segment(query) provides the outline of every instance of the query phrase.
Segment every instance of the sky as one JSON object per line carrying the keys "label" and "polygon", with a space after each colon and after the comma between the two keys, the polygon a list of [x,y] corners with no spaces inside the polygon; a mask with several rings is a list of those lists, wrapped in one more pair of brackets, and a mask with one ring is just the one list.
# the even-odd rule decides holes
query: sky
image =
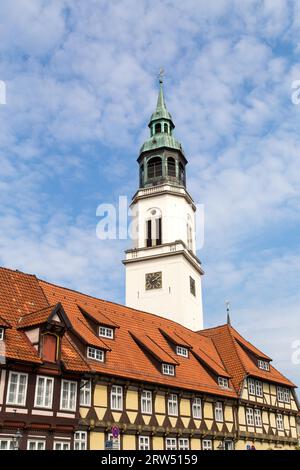
{"label": "sky", "polygon": [[99,204],[118,204],[119,194],[131,198],[138,186],[138,167],[136,161],[141,144],[148,136],[148,120],[156,105],[158,86],[156,77],[161,66],[165,69],[165,92],[167,105],[176,125],[175,134],[182,143],[189,162],[187,169],[188,189],[197,204],[205,204],[204,243],[198,253],[204,269],[203,293],[206,328],[226,322],[225,300],[230,300],[232,325],[274,359],[274,365],[300,385],[300,366],[300,280],[300,107],[292,99],[292,83],[300,79],[300,2],[291,0],[188,0],[182,1],[156,0],[1,0],[0,29],[0,81],[6,85],[6,104],[0,104],[0,265],[35,274],[41,278],[113,301],[124,302],[124,250],[132,245],[130,240],[99,240],[95,234],[99,218],[96,213]]}

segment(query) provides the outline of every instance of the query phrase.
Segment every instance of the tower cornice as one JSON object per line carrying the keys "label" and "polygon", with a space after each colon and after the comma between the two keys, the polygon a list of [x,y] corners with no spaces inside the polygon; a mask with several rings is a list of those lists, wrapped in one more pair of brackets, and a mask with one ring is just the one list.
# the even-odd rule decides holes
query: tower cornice
{"label": "tower cornice", "polygon": [[174,185],[167,183],[163,183],[163,184],[146,188],[140,188],[134,195],[131,202],[130,207],[132,207],[137,201],[141,199],[150,198],[154,196],[157,196],[169,194],[171,195],[185,198],[186,200],[191,206],[194,211],[196,211],[196,207],[194,202],[192,198],[185,188],[181,186]]}

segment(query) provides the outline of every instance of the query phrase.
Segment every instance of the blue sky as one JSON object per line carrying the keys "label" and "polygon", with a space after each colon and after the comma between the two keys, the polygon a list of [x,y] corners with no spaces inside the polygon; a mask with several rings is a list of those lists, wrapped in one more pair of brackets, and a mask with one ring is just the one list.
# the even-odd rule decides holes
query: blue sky
{"label": "blue sky", "polygon": [[156,76],[161,65],[166,69],[166,101],[176,125],[176,135],[183,144],[188,160],[188,188],[196,202],[205,204],[205,244],[199,252],[206,274],[203,280],[205,323],[207,327],[225,322],[226,315],[224,301],[231,299],[233,325],[274,358],[276,365],[298,383],[300,366],[291,361],[293,341],[300,339],[300,244],[299,239],[300,217],[300,136],[299,127],[300,105],[293,104],[291,98],[293,80],[300,80],[300,2],[288,0],[213,0],[160,1],[125,0],[121,1],[89,0],[2,0],[0,22],[0,77],[7,85],[7,104],[0,107],[0,264],[36,274],[42,278],[118,302],[124,301],[124,269],[121,262],[128,241],[99,241],[96,236],[96,207],[102,203],[116,203],[120,194],[131,197],[138,185],[136,160],[140,146],[148,134],[147,123],[156,103],[157,91]]}

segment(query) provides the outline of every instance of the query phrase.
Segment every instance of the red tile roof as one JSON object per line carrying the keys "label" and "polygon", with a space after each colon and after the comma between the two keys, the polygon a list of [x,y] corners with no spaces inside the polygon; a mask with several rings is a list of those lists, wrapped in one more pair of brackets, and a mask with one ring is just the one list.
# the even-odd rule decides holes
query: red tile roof
{"label": "red tile roof", "polygon": [[228,324],[198,332],[199,335],[207,337],[211,339],[215,345],[225,365],[227,370],[231,374],[234,387],[239,393],[244,378],[248,375],[291,387],[296,387],[293,383],[285,377],[270,364],[270,371],[263,371],[258,366],[258,362],[253,361],[249,352],[256,357],[268,361],[272,360],[249,342],[242,337],[232,326]]}
{"label": "red tile roof", "polygon": [[46,307],[37,311],[30,313],[20,317],[19,320],[18,324],[18,328],[24,328],[33,326],[37,326],[47,322],[49,318],[58,305],[47,307]]}
{"label": "red tile roof", "polygon": [[[12,325],[5,338],[8,359],[31,361],[36,364],[41,362],[37,352],[23,331],[18,328],[20,319],[22,325],[29,325],[31,319],[46,318],[53,305],[61,304],[69,323],[66,327],[62,343],[62,362],[66,370],[82,373],[97,373],[158,384],[223,396],[236,397],[241,383],[247,374],[266,374],[266,379],[294,386],[272,367],[270,373],[259,370],[250,358],[250,352],[264,358],[268,358],[243,338],[231,327],[227,325],[196,333],[170,320],[151,314],[99,299],[39,280],[34,276],[21,273],[2,268],[0,272],[0,312],[4,320]],[[88,344],[106,350],[105,363],[100,363],[86,358],[79,344]],[[115,327],[114,339],[101,339],[89,321],[89,315],[97,323]],[[163,375],[156,362],[150,359],[149,352],[160,361],[176,364],[176,372],[174,377]],[[188,359],[177,355],[171,343],[170,338],[182,345],[190,346],[190,353]],[[234,387],[227,390],[220,389],[217,380],[220,375],[229,378]],[[166,332],[168,337],[161,332]]]}
{"label": "red tile roof", "polygon": [[5,328],[9,328],[12,326],[9,323],[0,316],[0,327]]}

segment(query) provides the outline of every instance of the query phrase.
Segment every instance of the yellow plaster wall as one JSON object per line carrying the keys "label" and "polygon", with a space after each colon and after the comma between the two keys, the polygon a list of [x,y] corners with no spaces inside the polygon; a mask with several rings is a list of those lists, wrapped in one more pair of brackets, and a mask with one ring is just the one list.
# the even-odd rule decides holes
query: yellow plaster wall
{"label": "yellow plaster wall", "polygon": [[165,414],[166,410],[165,403],[165,396],[159,395],[157,395],[155,399],[155,412],[158,413]]}
{"label": "yellow plaster wall", "polygon": [[124,433],[123,438],[123,450],[135,450],[136,448],[136,439],[135,435],[125,435]]}
{"label": "yellow plaster wall", "polygon": [[191,450],[201,450],[201,443],[200,439],[192,438],[191,439]]}
{"label": "yellow plaster wall", "polygon": [[204,405],[204,418],[206,418],[213,419],[214,415],[213,414],[213,407],[212,403],[206,402]]}
{"label": "yellow plaster wall", "polygon": [[164,450],[164,442],[163,437],[159,437],[155,436],[153,438],[153,450]]}
{"label": "yellow plaster wall", "polygon": [[107,407],[108,405],[108,399],[107,386],[97,384],[95,388],[94,395],[94,405],[96,406],[100,406]]}
{"label": "yellow plaster wall", "polygon": [[180,415],[185,416],[190,416],[191,412],[190,411],[190,401],[187,399],[181,399],[180,404]]}
{"label": "yellow plaster wall", "polygon": [[105,448],[105,436],[103,432],[90,432],[90,450],[104,450]]}
{"label": "yellow plaster wall", "polygon": [[132,410],[137,411],[138,409],[138,392],[133,390],[127,390],[126,399],[126,409],[128,410]]}
{"label": "yellow plaster wall", "polygon": [[224,413],[225,421],[231,421],[232,423],[233,419],[233,410],[231,406],[225,406],[225,411]]}

